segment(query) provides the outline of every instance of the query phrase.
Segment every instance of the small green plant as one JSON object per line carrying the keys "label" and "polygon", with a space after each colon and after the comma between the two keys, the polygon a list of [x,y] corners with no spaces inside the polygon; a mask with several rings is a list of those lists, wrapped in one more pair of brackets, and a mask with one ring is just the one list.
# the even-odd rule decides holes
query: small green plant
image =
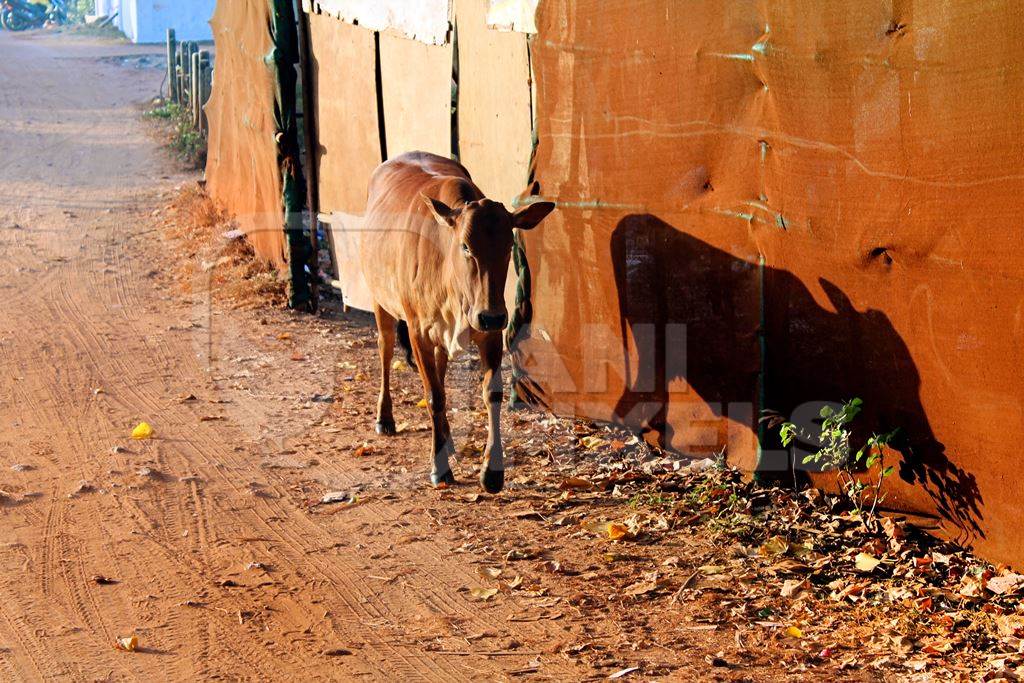
{"label": "small green plant", "polygon": [[181,106],[175,103],[168,101],[164,101],[163,103],[145,113],[146,117],[161,120],[174,120],[182,118],[183,114],[183,110]]}
{"label": "small green plant", "polygon": [[205,137],[193,127],[189,112],[179,104],[167,101],[146,112],[145,117],[164,122],[174,125],[169,146],[182,160],[198,167],[204,164],[207,149]]}
{"label": "small green plant", "polygon": [[[853,452],[851,446],[851,424],[862,410],[863,402],[860,398],[854,398],[840,405],[838,410],[829,405],[823,406],[819,413],[822,420],[818,439],[819,449],[803,458],[802,464],[815,464],[823,471],[835,471],[840,488],[851,504],[855,513],[861,520],[866,529],[873,530],[877,525],[877,507],[884,498],[882,491],[883,481],[894,472],[894,467],[885,463],[885,454],[898,432],[898,428],[888,433],[872,435],[861,448]],[[784,422],[780,428],[780,437],[783,445],[788,447],[797,439],[811,442],[810,438],[793,422]],[[871,481],[865,481],[856,474],[861,471],[872,471],[875,467],[877,473]]]}

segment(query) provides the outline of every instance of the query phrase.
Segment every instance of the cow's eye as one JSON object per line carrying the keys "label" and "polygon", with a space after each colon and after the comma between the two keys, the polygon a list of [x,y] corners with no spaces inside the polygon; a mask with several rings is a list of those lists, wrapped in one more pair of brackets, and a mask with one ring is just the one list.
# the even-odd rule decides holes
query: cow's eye
{"label": "cow's eye", "polygon": [[471,254],[470,248],[469,248],[468,244],[464,243],[461,246],[461,250],[463,254],[465,257],[469,257]]}

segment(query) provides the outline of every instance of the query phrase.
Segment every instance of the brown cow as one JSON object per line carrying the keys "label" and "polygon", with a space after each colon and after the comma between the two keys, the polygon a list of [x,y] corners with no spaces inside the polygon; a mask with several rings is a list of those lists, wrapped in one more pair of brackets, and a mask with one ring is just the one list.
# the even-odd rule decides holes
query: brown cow
{"label": "brown cow", "polygon": [[374,301],[381,366],[381,385],[376,424],[377,433],[389,435],[396,433],[389,386],[397,320],[407,323],[409,344],[427,395],[433,433],[431,482],[438,487],[455,483],[448,461],[454,447],[447,418],[444,383],[449,356],[464,348],[471,339],[478,347],[481,361],[483,394],[489,417],[488,439],[481,468],[481,484],[486,491],[497,494],[504,486],[504,466],[498,419],[502,397],[501,360],[503,348],[502,333],[508,320],[504,291],[513,240],[513,229],[530,230],[555,208],[551,202],[535,202],[510,214],[502,204],[485,198],[462,165],[429,153],[411,152],[380,165],[371,177],[362,252],[366,280]]}

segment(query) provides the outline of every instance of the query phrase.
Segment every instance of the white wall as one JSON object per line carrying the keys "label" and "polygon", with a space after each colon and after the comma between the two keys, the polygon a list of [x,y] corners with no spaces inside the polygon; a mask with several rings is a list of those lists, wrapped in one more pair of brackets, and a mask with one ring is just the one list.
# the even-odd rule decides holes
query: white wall
{"label": "white wall", "polygon": [[215,0],[126,0],[137,6],[137,30],[132,36],[133,42],[142,43],[163,42],[166,38],[166,29],[175,28],[177,40],[212,40],[212,32],[209,22],[214,10]]}
{"label": "white wall", "polygon": [[212,40],[212,33],[208,22],[213,13],[215,0],[96,0],[96,15],[119,14],[114,22],[134,43],[156,43],[165,41],[167,28],[175,28],[177,40]]}

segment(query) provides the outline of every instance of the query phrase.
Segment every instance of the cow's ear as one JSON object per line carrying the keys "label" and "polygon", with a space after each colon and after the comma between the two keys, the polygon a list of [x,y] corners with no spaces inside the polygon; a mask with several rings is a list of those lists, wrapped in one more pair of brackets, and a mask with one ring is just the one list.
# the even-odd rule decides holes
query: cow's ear
{"label": "cow's ear", "polygon": [[420,196],[434,217],[439,223],[454,227],[458,212],[439,200],[427,196],[421,193]]}
{"label": "cow's ear", "polygon": [[530,204],[515,211],[512,215],[513,227],[522,230],[529,230],[535,227],[555,208],[555,204],[551,202],[536,202]]}

